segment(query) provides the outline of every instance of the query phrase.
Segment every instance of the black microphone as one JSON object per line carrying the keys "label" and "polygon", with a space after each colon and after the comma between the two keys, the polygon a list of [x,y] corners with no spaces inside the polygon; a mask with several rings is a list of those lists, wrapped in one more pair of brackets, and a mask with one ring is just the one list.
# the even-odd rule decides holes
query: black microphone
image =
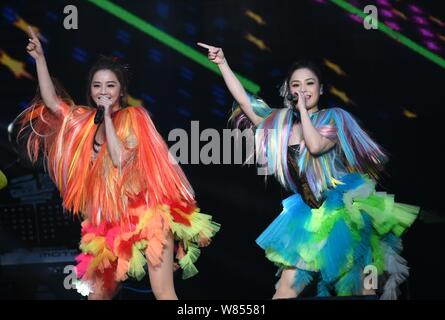
{"label": "black microphone", "polygon": [[298,95],[294,95],[290,92],[289,92],[286,97],[287,100],[291,102],[296,103],[298,102]]}
{"label": "black microphone", "polygon": [[300,114],[297,108],[296,109],[296,105],[298,101],[298,95],[294,95],[290,92],[286,95],[286,99],[291,102],[293,108],[292,110],[295,117],[297,121],[300,119]]}
{"label": "black microphone", "polygon": [[98,106],[97,109],[96,114],[94,119],[94,123],[97,124],[103,123],[102,122],[104,118],[104,114],[105,108],[102,106]]}

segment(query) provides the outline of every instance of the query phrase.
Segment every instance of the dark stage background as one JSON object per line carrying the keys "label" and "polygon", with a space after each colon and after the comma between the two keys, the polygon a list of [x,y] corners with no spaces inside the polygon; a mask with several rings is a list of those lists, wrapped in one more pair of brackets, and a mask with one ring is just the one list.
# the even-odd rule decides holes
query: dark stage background
{"label": "dark stage background", "polygon": [[[257,93],[275,108],[281,105],[278,89],[290,64],[301,57],[311,58],[321,65],[324,76],[325,95],[321,99],[321,106],[341,106],[355,115],[363,125],[391,155],[386,174],[380,182],[380,188],[396,195],[396,201],[422,206],[421,217],[404,236],[404,255],[412,269],[409,281],[402,287],[404,299],[444,299],[443,279],[445,219],[442,183],[445,179],[441,152],[444,147],[443,127],[445,48],[445,12],[438,1],[284,1],[243,1],[227,0],[178,1],[168,0],[146,1],[1,1],[0,8],[0,95],[2,99],[0,123],[0,168],[9,179],[8,187],[0,191],[0,299],[81,299],[74,291],[63,289],[64,268],[75,255],[79,238],[79,222],[61,210],[56,191],[41,167],[33,168],[16,153],[8,138],[8,125],[33,97],[37,83],[33,59],[26,52],[27,36],[23,28],[30,24],[40,30],[50,73],[62,82],[77,103],[84,104],[88,69],[101,54],[116,56],[129,64],[132,76],[129,89],[133,104],[143,104],[150,113],[158,129],[166,140],[171,129],[182,128],[190,133],[191,121],[199,121],[199,129],[214,128],[220,132],[225,128],[232,99],[219,75],[193,59],[202,59],[207,54],[194,44],[199,41],[222,47],[233,70],[258,85]],[[223,226],[210,247],[203,250],[197,265],[201,273],[191,279],[183,281],[176,275],[177,292],[182,299],[269,299],[274,291],[275,269],[254,241],[279,212],[284,192],[272,178],[266,185],[253,166],[213,164],[189,164],[182,166],[195,189],[201,211],[211,214]],[[380,20],[398,34],[413,40],[407,45],[400,36],[398,42],[380,30],[366,30],[361,21],[341,5],[347,3],[360,10],[369,4],[377,5]],[[152,298],[146,277],[141,283],[126,281],[118,299]],[[78,30],[68,30],[63,27],[63,8],[73,4],[78,10]],[[154,27],[152,34],[139,22],[132,23],[121,14],[113,15],[112,5],[127,11]],[[425,48],[431,59],[413,50],[415,45]],[[196,51],[184,56],[189,47]]]}

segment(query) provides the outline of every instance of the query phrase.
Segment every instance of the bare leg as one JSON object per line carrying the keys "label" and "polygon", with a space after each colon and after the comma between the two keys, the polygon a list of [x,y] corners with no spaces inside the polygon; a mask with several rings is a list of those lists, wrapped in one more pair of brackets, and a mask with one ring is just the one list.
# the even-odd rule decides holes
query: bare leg
{"label": "bare leg", "polygon": [[376,295],[376,291],[372,289],[363,289],[362,294],[363,295]]}
{"label": "bare leg", "polygon": [[112,300],[113,296],[114,295],[102,294],[98,294],[93,292],[88,295],[88,300]]}
{"label": "bare leg", "polygon": [[[282,271],[282,273],[277,285],[276,291],[272,299],[280,299],[293,298],[297,297],[298,293],[297,292],[293,286],[295,279],[296,272],[297,272],[295,268],[290,269],[290,268]],[[300,293],[301,291],[304,288],[301,288]]]}
{"label": "bare leg", "polygon": [[161,259],[162,261],[159,265],[153,266],[148,260],[148,265],[149,275],[151,287],[155,296],[159,300],[178,300],[174,287],[173,274],[174,265],[173,264],[174,246],[173,235],[169,233],[166,246],[164,248]]}

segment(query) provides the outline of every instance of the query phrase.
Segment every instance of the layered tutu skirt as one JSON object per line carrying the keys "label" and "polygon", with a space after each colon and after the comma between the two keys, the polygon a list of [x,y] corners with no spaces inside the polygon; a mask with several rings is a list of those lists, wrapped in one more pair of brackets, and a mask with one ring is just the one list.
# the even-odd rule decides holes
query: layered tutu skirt
{"label": "layered tutu skirt", "polygon": [[324,201],[320,208],[312,209],[305,203],[299,194],[295,194],[282,201],[283,211],[256,240],[257,244],[265,250],[266,256],[282,270],[286,268],[297,268],[294,285],[298,293],[313,280],[313,271],[320,273],[320,280],[318,284],[318,296],[328,296],[332,294],[343,296],[361,294],[366,280],[365,270],[375,270],[378,284],[373,287],[382,292],[381,299],[397,299],[398,285],[408,277],[408,268],[406,262],[400,255],[402,248],[400,236],[414,221],[419,211],[419,207],[395,202],[392,195],[375,191],[375,182],[364,175],[355,173],[345,175],[342,179],[343,183],[326,192]]}
{"label": "layered tutu skirt", "polygon": [[80,245],[81,253],[76,259],[78,263],[76,269],[78,280],[74,281],[78,292],[85,296],[92,292],[108,295],[114,292],[118,283],[130,277],[140,281],[146,274],[145,268],[147,261],[154,266],[160,265],[162,252],[169,233],[172,233],[177,244],[176,249],[176,258],[181,269],[183,278],[185,279],[195,275],[198,271],[194,264],[200,255],[198,243],[201,238],[212,238],[219,229],[220,225],[212,221],[211,216],[199,212],[199,208],[183,203],[166,203],[153,208],[148,208],[142,205],[130,207],[128,221],[115,223],[105,222],[98,224],[93,224],[87,219],[82,222],[82,237]]}

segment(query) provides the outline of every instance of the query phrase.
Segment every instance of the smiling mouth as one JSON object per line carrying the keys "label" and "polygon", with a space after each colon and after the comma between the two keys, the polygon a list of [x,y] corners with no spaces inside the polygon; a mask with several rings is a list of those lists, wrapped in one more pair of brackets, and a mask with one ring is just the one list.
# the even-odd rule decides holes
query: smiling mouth
{"label": "smiling mouth", "polygon": [[108,100],[106,99],[111,100],[111,97],[101,96],[97,98],[99,100],[97,101],[102,101],[103,99]]}

